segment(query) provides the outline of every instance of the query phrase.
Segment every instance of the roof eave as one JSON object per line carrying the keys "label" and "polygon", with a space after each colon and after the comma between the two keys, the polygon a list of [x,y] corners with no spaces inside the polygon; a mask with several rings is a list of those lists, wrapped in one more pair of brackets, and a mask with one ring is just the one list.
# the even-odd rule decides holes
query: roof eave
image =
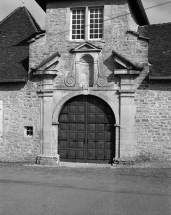
{"label": "roof eave", "polygon": [[149,21],[143,5],[141,1],[142,0],[129,0],[129,3],[134,14],[136,18],[139,25],[141,26],[145,25],[149,25],[150,23]]}
{"label": "roof eave", "polygon": [[[132,9],[133,10],[139,25],[141,26],[144,25],[148,25],[150,24],[144,8],[142,3],[141,0],[128,0],[129,3]],[[46,11],[46,0],[35,0],[44,11]]]}

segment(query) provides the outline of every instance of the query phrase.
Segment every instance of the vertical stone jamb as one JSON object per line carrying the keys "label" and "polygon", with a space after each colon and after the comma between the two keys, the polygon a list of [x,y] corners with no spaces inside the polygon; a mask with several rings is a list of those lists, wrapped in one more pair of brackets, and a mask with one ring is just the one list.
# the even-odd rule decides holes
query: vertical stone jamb
{"label": "vertical stone jamb", "polygon": [[137,76],[133,71],[132,74],[131,74],[125,70],[123,74],[123,70],[122,72],[117,71],[117,75],[119,75],[120,79],[120,88],[119,92],[120,96],[120,127],[118,131],[117,131],[120,136],[118,137],[119,139],[118,144],[116,144],[116,152],[118,152],[118,155],[116,154],[118,157],[118,161],[122,162],[129,161],[134,161],[136,154],[136,143],[134,139],[134,121],[135,109],[136,109],[134,100],[135,88],[135,81]]}
{"label": "vertical stone jamb", "polygon": [[134,136],[134,116],[135,112],[134,97],[134,92],[124,91],[120,91],[120,133],[120,159],[131,159],[135,157],[135,144],[133,136]]}
{"label": "vertical stone jamb", "polygon": [[38,156],[36,160],[37,164],[44,164],[42,165],[48,164],[52,164],[54,165],[58,163],[59,159],[59,157],[57,153],[57,149],[56,138],[54,138],[54,134],[55,134],[54,130],[56,130],[56,126],[52,125],[52,120],[53,100],[53,78],[55,74],[52,72],[48,71],[47,73],[41,74],[40,74],[43,81],[42,88],[40,92],[41,94],[42,100],[41,111],[41,115],[42,129],[41,127],[42,138],[41,143],[42,141],[42,148],[41,155]]}
{"label": "vertical stone jamb", "polygon": [[120,157],[120,126],[118,125],[114,125],[115,127],[115,160],[118,160]]}

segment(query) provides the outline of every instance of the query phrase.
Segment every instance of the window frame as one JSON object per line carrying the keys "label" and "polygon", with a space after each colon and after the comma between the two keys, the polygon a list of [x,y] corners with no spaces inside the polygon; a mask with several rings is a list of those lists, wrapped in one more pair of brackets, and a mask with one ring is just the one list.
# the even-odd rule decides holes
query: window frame
{"label": "window frame", "polygon": [[32,138],[34,134],[34,127],[30,125],[28,126],[24,126],[25,130],[24,128],[24,136],[28,138]]}
{"label": "window frame", "polygon": [[[70,26],[70,40],[75,41],[93,40],[102,40],[104,37],[104,6],[93,6],[87,7],[89,6],[85,6],[83,7],[74,7],[70,8],[70,21],[71,19]],[[103,17],[102,26],[103,24],[102,29],[102,37],[100,38],[90,38],[90,9],[102,9]],[[74,39],[72,38],[73,34],[72,35],[73,25],[73,20],[72,16],[73,14],[73,10],[78,10],[80,9],[84,9],[85,11],[85,24],[84,35],[84,39]]]}

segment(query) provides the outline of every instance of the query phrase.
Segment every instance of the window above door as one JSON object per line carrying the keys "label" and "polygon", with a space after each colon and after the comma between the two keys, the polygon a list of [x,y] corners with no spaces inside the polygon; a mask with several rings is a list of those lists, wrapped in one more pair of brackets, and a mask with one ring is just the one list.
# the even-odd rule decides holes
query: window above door
{"label": "window above door", "polygon": [[98,40],[103,38],[103,18],[104,16],[103,7],[83,7],[81,8],[75,8],[71,9],[71,40]]}

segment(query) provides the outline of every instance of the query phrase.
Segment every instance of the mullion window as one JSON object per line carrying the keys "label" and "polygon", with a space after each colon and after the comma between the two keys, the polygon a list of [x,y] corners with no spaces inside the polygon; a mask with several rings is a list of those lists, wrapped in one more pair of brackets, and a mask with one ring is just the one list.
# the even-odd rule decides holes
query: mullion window
{"label": "mullion window", "polygon": [[99,39],[103,37],[103,8],[90,8],[90,33],[89,35],[90,39]]}
{"label": "mullion window", "polygon": [[85,39],[85,9],[73,9],[72,12],[72,39]]}
{"label": "mullion window", "polygon": [[72,9],[72,38],[73,40],[88,39],[101,39],[103,36],[103,9],[102,7],[92,8],[85,7],[85,8]]}

